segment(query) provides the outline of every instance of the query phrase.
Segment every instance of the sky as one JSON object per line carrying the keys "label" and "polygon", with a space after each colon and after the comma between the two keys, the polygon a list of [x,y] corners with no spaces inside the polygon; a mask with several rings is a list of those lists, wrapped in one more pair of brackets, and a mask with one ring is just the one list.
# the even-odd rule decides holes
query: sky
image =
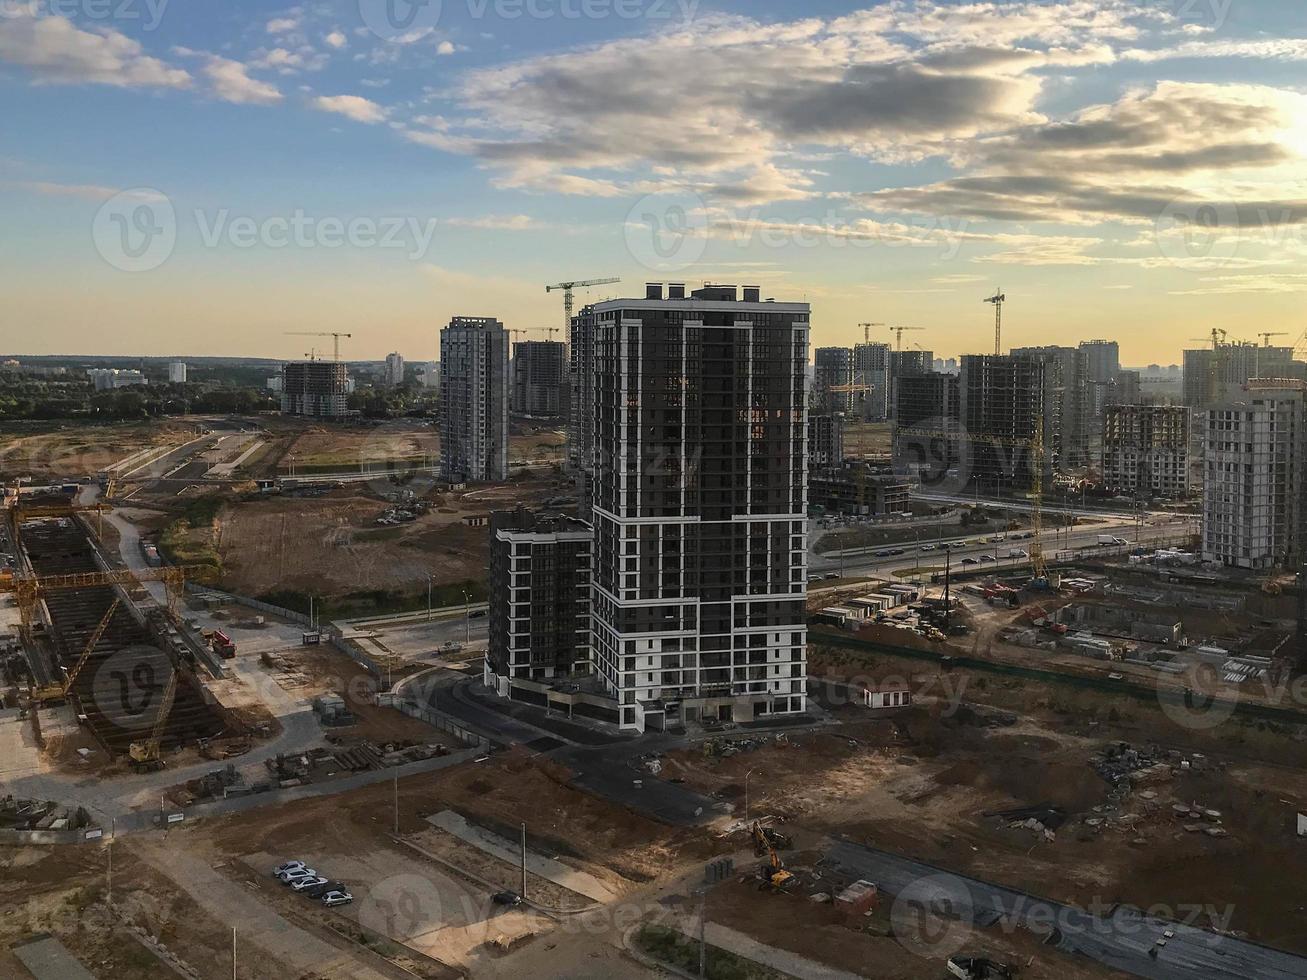
{"label": "sky", "polygon": [[993,350],[993,308],[982,300],[1003,290],[1004,347],[1117,338],[1125,364],[1172,363],[1217,327],[1238,338],[1296,344],[1307,327],[1307,18],[1300,0],[1024,0],[1000,3],[656,0],[328,0],[298,5],[242,0],[0,0],[0,349],[6,352],[299,357],[332,344],[287,332],[345,331],[344,357],[434,359],[439,329],[452,315],[497,316],[528,340],[564,323],[557,281],[620,278],[620,283],[576,290],[578,301],[642,295],[645,281],[757,283],[768,297],[813,303],[813,347],[892,339],[891,325],[915,327],[903,340],[949,356]]}

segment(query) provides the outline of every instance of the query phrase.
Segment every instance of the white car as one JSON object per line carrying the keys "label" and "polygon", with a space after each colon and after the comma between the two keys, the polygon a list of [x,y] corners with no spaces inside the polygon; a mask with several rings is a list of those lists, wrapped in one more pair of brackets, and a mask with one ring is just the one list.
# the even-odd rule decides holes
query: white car
{"label": "white car", "polygon": [[352,896],[348,891],[340,890],[334,890],[328,892],[322,896],[320,900],[324,906],[331,907],[352,903]]}
{"label": "white car", "polygon": [[309,877],[300,878],[289,883],[293,890],[299,892],[329,883],[329,879],[317,875]]}
{"label": "white car", "polygon": [[278,876],[280,881],[284,884],[291,885],[300,880],[317,877],[317,873],[314,869],[308,868],[304,868],[297,871],[285,872]]}
{"label": "white car", "polygon": [[290,860],[276,867],[271,874],[275,877],[279,877],[285,873],[296,872],[304,870],[306,866],[304,862],[296,860]]}

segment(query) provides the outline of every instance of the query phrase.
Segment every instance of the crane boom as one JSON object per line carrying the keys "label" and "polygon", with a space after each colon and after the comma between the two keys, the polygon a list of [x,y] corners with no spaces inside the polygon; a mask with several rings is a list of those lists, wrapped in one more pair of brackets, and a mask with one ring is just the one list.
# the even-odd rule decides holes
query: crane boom
{"label": "crane boom", "polygon": [[574,306],[574,300],[573,289],[578,288],[616,283],[621,281],[620,277],[608,277],[595,279],[564,282],[545,286],[547,294],[556,290],[562,290],[564,294],[564,308],[565,320],[563,330],[565,337],[569,336]]}
{"label": "crane boom", "polygon": [[145,765],[159,765],[162,735],[174,703],[179,681],[180,673],[170,662],[170,674],[159,709],[148,739],[144,742],[132,742],[129,747],[129,754],[134,763]]}
{"label": "crane boom", "polygon": [[332,337],[334,344],[334,361],[340,362],[340,338],[352,339],[352,333],[346,333],[326,331],[322,332],[294,332],[288,331],[285,335],[297,336]]}

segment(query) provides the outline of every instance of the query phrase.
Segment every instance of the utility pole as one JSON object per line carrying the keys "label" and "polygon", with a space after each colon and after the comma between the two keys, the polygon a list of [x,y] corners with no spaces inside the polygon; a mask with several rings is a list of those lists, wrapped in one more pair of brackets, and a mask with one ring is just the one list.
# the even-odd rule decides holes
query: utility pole
{"label": "utility pole", "polygon": [[470,645],[471,641],[470,606],[470,596],[467,590],[464,590],[465,604],[465,642]]}
{"label": "utility pole", "polygon": [[397,771],[393,774],[393,802],[394,832],[395,836],[399,836],[399,819],[398,796],[398,774]]}
{"label": "utility pole", "polygon": [[427,594],[427,607],[426,622],[430,623],[432,616],[432,573],[426,573],[428,585]]}
{"label": "utility pole", "polygon": [[945,619],[946,635],[951,627],[950,581],[951,575],[951,547],[946,550],[946,564],[944,586]]}
{"label": "utility pole", "polygon": [[526,822],[521,822],[521,887],[520,894],[524,900],[527,895],[527,853]]}
{"label": "utility pole", "polygon": [[237,932],[236,927],[232,927],[232,980],[237,980]]}

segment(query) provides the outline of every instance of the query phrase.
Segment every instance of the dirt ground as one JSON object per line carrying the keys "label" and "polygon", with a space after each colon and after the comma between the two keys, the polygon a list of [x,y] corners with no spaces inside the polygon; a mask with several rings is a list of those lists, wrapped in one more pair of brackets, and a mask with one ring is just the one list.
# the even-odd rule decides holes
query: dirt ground
{"label": "dirt ground", "polygon": [[[910,939],[894,937],[890,899],[883,900],[870,917],[849,921],[833,904],[813,902],[803,893],[773,894],[761,892],[754,881],[734,879],[713,889],[708,900],[708,919],[756,937],[767,937],[765,942],[832,967],[885,980],[910,980],[945,975],[939,956],[914,948]],[[965,954],[1021,965],[1021,980],[1082,980],[1125,976],[1086,960],[1078,960],[1042,947],[1040,939],[1024,931],[1006,935],[996,929],[971,932]]]}
{"label": "dirt ground", "polygon": [[[294,459],[294,467],[337,468],[347,469],[363,463],[402,461],[423,465],[440,461],[440,439],[438,425],[410,420],[398,420],[373,426],[333,426],[313,425],[278,441],[278,458],[266,461],[285,467]],[[521,461],[560,458],[565,441],[565,434],[557,428],[515,422],[510,426],[509,461]]]}
{"label": "dirt ground", "polygon": [[391,505],[375,496],[369,485],[347,485],[322,498],[278,497],[228,503],[219,514],[213,530],[190,531],[190,537],[215,541],[223,566],[225,587],[242,594],[256,596],[281,589],[332,597],[363,591],[392,590],[416,594],[425,589],[429,572],[437,585],[485,579],[489,557],[489,528],[467,524],[466,517],[487,517],[492,510],[508,509],[520,503],[531,505],[568,491],[565,483],[524,478],[502,487],[432,497],[432,510],[408,525],[378,526],[375,522]]}
{"label": "dirt ground", "polygon": [[93,477],[109,466],[140,450],[153,446],[178,445],[194,437],[194,427],[180,422],[151,422],[95,425],[13,423],[13,429],[0,436],[0,478],[31,476],[36,480],[49,479],[79,480],[85,477]]}

